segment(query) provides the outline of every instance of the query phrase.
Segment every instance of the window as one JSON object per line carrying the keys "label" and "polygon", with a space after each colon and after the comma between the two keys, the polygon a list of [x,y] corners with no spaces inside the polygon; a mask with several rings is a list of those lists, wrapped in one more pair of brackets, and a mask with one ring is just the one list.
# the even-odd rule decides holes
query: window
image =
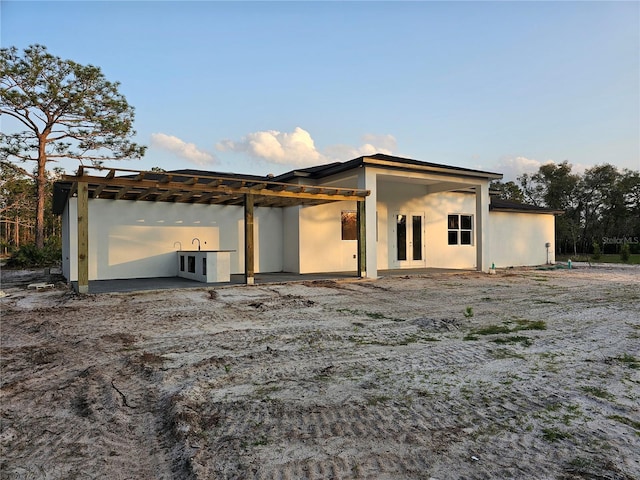
{"label": "window", "polygon": [[472,215],[464,215],[455,214],[451,215],[448,215],[448,245],[472,245],[473,231],[473,219]]}
{"label": "window", "polygon": [[341,235],[342,240],[357,240],[357,216],[355,211],[342,211],[341,214],[342,236]]}

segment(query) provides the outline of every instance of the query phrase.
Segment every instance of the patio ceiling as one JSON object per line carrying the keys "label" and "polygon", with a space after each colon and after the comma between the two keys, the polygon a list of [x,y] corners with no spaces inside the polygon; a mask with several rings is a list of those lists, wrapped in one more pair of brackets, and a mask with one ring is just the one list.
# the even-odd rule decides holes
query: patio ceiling
{"label": "patio ceiling", "polygon": [[156,172],[93,166],[81,166],[75,175],[64,175],[61,181],[57,182],[57,188],[65,199],[76,194],[79,182],[88,184],[88,198],[142,201],[156,201],[180,203],[231,205],[243,206],[245,195],[253,195],[254,207],[285,207],[299,205],[316,205],[338,201],[364,201],[371,191],[337,187],[303,185],[270,181],[264,178],[245,175],[233,176],[197,175],[173,172]]}

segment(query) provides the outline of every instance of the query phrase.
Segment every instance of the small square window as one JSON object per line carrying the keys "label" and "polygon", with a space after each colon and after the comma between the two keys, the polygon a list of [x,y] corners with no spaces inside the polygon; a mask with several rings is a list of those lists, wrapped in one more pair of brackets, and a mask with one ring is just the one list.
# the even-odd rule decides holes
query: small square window
{"label": "small square window", "polygon": [[355,211],[341,211],[341,218],[342,232],[341,236],[342,240],[357,240],[357,215]]}
{"label": "small square window", "polygon": [[447,219],[448,233],[448,245],[473,245],[473,215],[450,214]]}

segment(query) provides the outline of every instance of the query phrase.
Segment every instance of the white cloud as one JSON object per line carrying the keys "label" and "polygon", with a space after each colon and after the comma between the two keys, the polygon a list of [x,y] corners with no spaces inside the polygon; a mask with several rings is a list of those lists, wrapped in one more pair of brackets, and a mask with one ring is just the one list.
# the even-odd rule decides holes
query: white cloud
{"label": "white cloud", "polygon": [[310,166],[321,162],[325,160],[324,156],[316,149],[314,142],[309,133],[300,127],[296,127],[293,132],[289,133],[272,130],[250,133],[238,141],[225,140],[217,144],[216,148],[221,151],[247,152],[250,156],[259,158],[271,163],[298,166]]}
{"label": "white cloud", "polygon": [[198,148],[195,144],[185,142],[177,137],[160,133],[153,133],[151,136],[151,142],[152,146],[169,151],[190,162],[203,166],[215,163],[216,159],[214,155]]}
{"label": "white cloud", "polygon": [[[502,157],[495,165],[493,171],[504,174],[503,182],[513,181],[517,181],[517,177],[525,173],[530,175],[538,172],[541,166],[551,163],[559,164],[563,162],[550,159],[545,161],[540,161],[535,159],[531,159],[523,156],[516,157]],[[586,165],[569,162],[571,165],[571,173],[582,175],[586,169],[591,167]]]}
{"label": "white cloud", "polygon": [[504,175],[503,182],[516,181],[518,176],[522,175],[524,173],[531,174],[536,173],[543,164],[549,163],[553,160],[548,160],[544,162],[522,156],[516,157],[504,157],[499,160],[493,170]]}
{"label": "white cloud", "polygon": [[378,135],[370,134],[364,135],[362,139],[364,143],[358,147],[346,145],[337,145],[329,146],[321,151],[316,148],[315,143],[309,132],[297,126],[293,132],[289,133],[272,130],[249,133],[238,141],[224,140],[218,143],[215,147],[220,151],[246,152],[251,156],[275,164],[299,167],[309,166],[336,161],[344,161],[355,157],[377,153],[391,154],[396,145],[396,139],[391,135]]}
{"label": "white cloud", "polygon": [[362,139],[366,144],[368,146],[374,146],[378,153],[391,154],[392,151],[396,150],[397,146],[397,142],[394,136],[389,134],[383,135],[369,134],[365,134]]}

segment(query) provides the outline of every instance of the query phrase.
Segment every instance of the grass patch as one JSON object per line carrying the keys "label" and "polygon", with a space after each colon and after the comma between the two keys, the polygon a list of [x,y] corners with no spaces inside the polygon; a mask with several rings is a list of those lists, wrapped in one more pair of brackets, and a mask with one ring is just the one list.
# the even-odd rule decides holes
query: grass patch
{"label": "grass patch", "polygon": [[281,387],[276,385],[272,385],[270,386],[260,386],[256,388],[255,389],[254,393],[255,391],[256,396],[261,397],[266,397],[271,393],[273,393],[281,389]]}
{"label": "grass patch", "polygon": [[396,338],[380,339],[371,339],[354,335],[349,336],[348,340],[358,345],[391,346],[404,346],[420,342],[438,342],[440,339],[415,333]]}
{"label": "grass patch", "polygon": [[506,337],[502,337],[492,340],[492,342],[500,344],[507,344],[520,343],[522,346],[527,347],[533,343],[531,339],[525,336],[510,336]]}
{"label": "grass patch", "polygon": [[640,360],[632,355],[625,353],[623,355],[615,358],[619,362],[624,364],[629,368],[635,369],[639,369],[640,367]]}
{"label": "grass patch", "polygon": [[[533,321],[523,319],[516,320],[516,326],[511,327],[507,324],[497,325],[491,325],[473,330],[466,335],[462,340],[478,340],[478,335],[503,335],[520,331],[529,330],[546,330],[547,327],[545,322],[541,320]],[[494,342],[502,344],[515,343],[520,343],[524,346],[529,346],[532,344],[532,340],[527,337],[521,336],[510,336],[512,337],[500,338],[493,340]]]}
{"label": "grass patch", "polygon": [[379,404],[384,403],[390,400],[392,398],[384,395],[376,395],[367,398],[367,405],[371,406],[375,406]]}
{"label": "grass patch", "polygon": [[499,348],[497,349],[489,350],[489,353],[496,359],[502,359],[515,358],[525,360],[526,358],[525,356],[517,353],[505,348]]}
{"label": "grass patch", "polygon": [[632,420],[632,419],[618,415],[611,415],[606,417],[609,419],[614,420],[629,426],[635,429],[638,436],[640,436],[640,422]]}
{"label": "grass patch", "polygon": [[472,331],[472,334],[481,335],[506,334],[511,333],[511,329],[505,325],[491,325],[486,327],[478,329]]}
{"label": "grass patch", "polygon": [[572,437],[568,432],[564,432],[556,428],[544,428],[542,431],[543,437],[546,441],[551,442],[556,442],[564,439],[568,439]]}
{"label": "grass patch", "polygon": [[610,400],[614,400],[615,396],[606,390],[599,387],[591,386],[584,386],[580,389],[587,394],[591,395],[598,398]]}
{"label": "grass patch", "polygon": [[513,332],[525,330],[546,330],[547,327],[545,322],[543,320],[533,321],[522,319],[518,319],[520,320],[516,320],[517,325],[518,326],[511,330]]}

